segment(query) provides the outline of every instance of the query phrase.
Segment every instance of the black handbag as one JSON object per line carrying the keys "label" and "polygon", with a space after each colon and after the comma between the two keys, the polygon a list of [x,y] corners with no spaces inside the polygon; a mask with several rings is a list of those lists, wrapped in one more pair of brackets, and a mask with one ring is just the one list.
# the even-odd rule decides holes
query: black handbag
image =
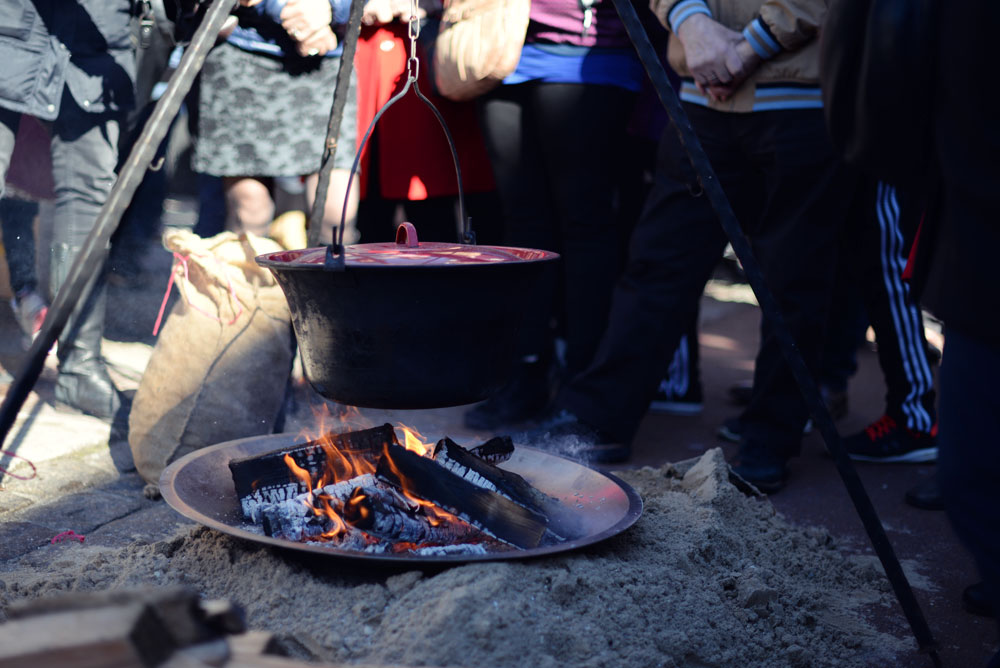
{"label": "black handbag", "polygon": [[831,5],[820,36],[820,70],[826,121],[833,143],[846,162],[885,182],[900,186],[920,184],[932,170],[932,116],[936,37],[935,0],[835,0]]}

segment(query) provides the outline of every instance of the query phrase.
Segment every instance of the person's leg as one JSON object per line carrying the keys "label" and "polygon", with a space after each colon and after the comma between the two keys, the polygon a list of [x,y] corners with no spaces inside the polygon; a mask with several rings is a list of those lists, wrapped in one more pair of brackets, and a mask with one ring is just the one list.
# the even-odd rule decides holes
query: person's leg
{"label": "person's leg", "polygon": [[[625,271],[615,287],[608,325],[593,363],[559,392],[555,405],[624,443],[630,442],[688,323],[692,320],[705,284],[721,255],[727,240],[700,186],[673,128],[666,128],[661,139],[654,184],[632,236]],[[745,171],[742,158],[729,150],[725,114],[690,108],[689,113],[721,182],[735,195]]]}
{"label": "person's leg", "polygon": [[591,362],[605,328],[614,284],[620,272],[619,235],[614,203],[617,175],[620,166],[627,122],[635,97],[631,92],[612,86],[543,83],[532,87],[534,134],[540,142],[541,160],[555,216],[560,236],[565,292],[566,373],[569,377],[583,370]]}
{"label": "person's leg", "polygon": [[274,205],[268,186],[260,178],[249,177],[223,177],[223,183],[227,207],[227,216],[226,229],[238,232],[249,232],[258,236],[266,236],[268,226],[273,219]]}
{"label": "person's leg", "polygon": [[898,462],[931,462],[937,457],[934,379],[928,359],[921,311],[902,275],[907,259],[912,235],[905,234],[901,224],[900,205],[893,187],[880,183],[869,188],[868,214],[859,230],[860,235],[857,262],[861,269],[861,280],[866,306],[876,337],[879,361],[887,386],[885,415],[865,430],[846,439],[845,446],[853,458],[865,461]]}
{"label": "person's leg", "polygon": [[20,122],[20,113],[14,112],[4,109],[0,109],[0,197],[4,196],[6,189],[6,178],[14,148],[17,133]]}
{"label": "person's leg", "polygon": [[[753,250],[797,348],[816,378],[818,371],[830,298],[833,288],[838,236],[854,184],[829,144],[821,111],[815,110],[752,113],[742,122],[746,144],[757,168],[766,174],[767,200],[762,219],[756,227],[749,229]],[[787,364],[773,323],[765,315],[762,324],[762,339],[756,360],[752,400],[741,417],[743,432],[737,471],[759,485],[776,490],[785,483],[784,462],[798,454],[807,411],[799,388]]]}
{"label": "person's leg", "polygon": [[700,376],[698,330],[698,309],[695,313],[688,325],[672,357],[666,374],[659,384],[656,394],[650,405],[650,411],[674,415],[695,415],[700,413],[703,407],[703,393]]}
{"label": "person's leg", "polygon": [[1000,397],[994,388],[996,378],[1000,371],[1000,350],[946,326],[946,348],[940,372],[940,449],[938,474],[947,515],[957,535],[975,559],[992,609],[1000,611],[1000,512],[1000,450],[997,446],[997,435],[1000,431]]}
{"label": "person's leg", "polygon": [[[91,233],[99,211],[107,197],[115,180],[119,119],[111,115],[88,114],[79,109],[68,93],[64,97],[60,117],[53,123],[52,154],[56,201],[51,264],[51,291],[56,294],[64,282],[74,261]],[[105,419],[113,418],[121,404],[121,398],[109,376],[101,354],[106,297],[102,270],[92,277],[84,293],[88,298],[76,306],[59,340],[59,372],[55,392],[57,400],[86,413]]]}
{"label": "person's leg", "polygon": [[[349,194],[346,211],[346,226],[344,230],[343,243],[347,245],[358,243],[360,236],[357,225],[357,214],[359,202],[359,177],[355,175],[348,195],[347,191],[350,173],[349,169],[332,169],[324,208],[323,227],[320,236],[320,244],[331,244],[334,239],[334,234],[338,234],[344,212],[345,199]],[[311,209],[315,200],[315,194],[318,183],[318,174],[313,174],[306,177],[305,181],[307,206]]]}
{"label": "person's leg", "polygon": [[[531,93],[533,83],[499,87],[480,100],[481,124],[484,140],[493,170],[504,224],[503,238],[506,245],[556,251],[560,249],[539,148],[539,142],[533,131],[536,111]],[[552,321],[558,274],[555,267],[546,267],[530,298],[525,300],[523,318],[517,345],[520,362],[513,374],[513,381],[495,396],[469,411],[464,418],[467,426],[476,429],[496,429],[532,418],[543,410],[550,400],[552,368],[554,358]]]}

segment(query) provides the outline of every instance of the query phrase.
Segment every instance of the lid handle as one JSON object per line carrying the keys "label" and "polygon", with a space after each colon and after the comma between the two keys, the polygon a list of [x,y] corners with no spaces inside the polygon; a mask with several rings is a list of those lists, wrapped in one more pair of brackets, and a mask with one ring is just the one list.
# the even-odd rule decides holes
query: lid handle
{"label": "lid handle", "polygon": [[409,248],[417,248],[419,243],[416,230],[414,225],[408,222],[403,222],[397,227],[395,243],[399,245],[404,245]]}

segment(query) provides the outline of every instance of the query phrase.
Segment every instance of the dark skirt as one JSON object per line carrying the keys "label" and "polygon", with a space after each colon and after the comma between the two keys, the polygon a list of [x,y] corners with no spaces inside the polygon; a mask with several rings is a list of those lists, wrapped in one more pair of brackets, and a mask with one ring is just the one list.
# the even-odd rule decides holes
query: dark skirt
{"label": "dark skirt", "polygon": [[[193,163],[194,171],[219,176],[299,176],[319,172],[341,58],[279,58],[243,50],[224,42],[210,52],[201,74],[198,112],[199,116]],[[356,87],[352,72],[352,85],[343,116],[334,165],[340,169],[350,169],[356,153]]]}

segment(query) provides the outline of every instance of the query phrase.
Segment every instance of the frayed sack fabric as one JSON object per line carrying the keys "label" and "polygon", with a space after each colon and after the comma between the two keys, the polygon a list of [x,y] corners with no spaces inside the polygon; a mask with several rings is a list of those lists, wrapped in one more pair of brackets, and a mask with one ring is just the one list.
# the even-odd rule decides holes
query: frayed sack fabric
{"label": "frayed sack fabric", "polygon": [[195,450],[228,440],[270,433],[280,410],[293,355],[290,313],[284,294],[269,271],[255,264],[256,255],[283,250],[276,242],[248,234],[239,235],[227,232],[205,240],[187,231],[169,231],[164,236],[164,246],[175,255],[171,281],[177,285],[180,296],[163,327],[136,394],[129,419],[129,443],[138,472],[148,482],[156,484],[163,469],[173,461]]}
{"label": "frayed sack fabric", "polygon": [[491,90],[516,69],[527,30],[531,0],[445,0],[438,34],[434,44],[433,68],[435,84],[440,95],[455,101],[470,100]]}

